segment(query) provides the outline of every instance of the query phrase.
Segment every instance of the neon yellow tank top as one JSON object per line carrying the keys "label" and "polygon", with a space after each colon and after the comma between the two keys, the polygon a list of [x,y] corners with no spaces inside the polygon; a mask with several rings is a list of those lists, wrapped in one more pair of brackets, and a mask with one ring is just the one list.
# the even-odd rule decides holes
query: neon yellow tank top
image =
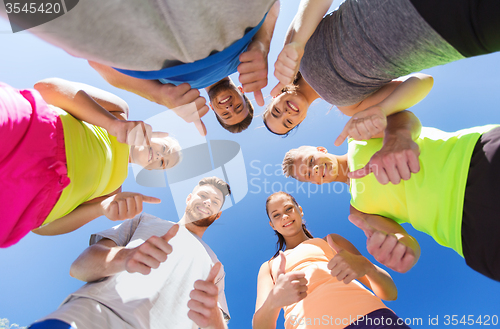
{"label": "neon yellow tank top", "polygon": [[[463,257],[462,248],[461,229],[465,189],[472,152],[480,136],[499,125],[487,125],[449,133],[433,128],[423,128],[419,137],[416,141],[420,148],[420,171],[416,174],[412,174],[411,178],[396,185],[390,183],[383,185],[378,182],[373,174],[351,181],[351,205],[358,210],[366,213],[375,214],[387,217],[399,223],[408,222],[416,229],[430,235],[441,245],[452,248]],[[348,155],[349,170],[353,171],[364,167],[374,153],[382,148],[382,138],[365,141],[349,140]]]}
{"label": "neon yellow tank top", "polygon": [[118,142],[114,136],[109,135],[105,129],[76,119],[62,109],[51,106],[59,115],[63,124],[66,157],[67,161],[68,176],[72,182],[64,189],[58,201],[42,225],[49,223],[68,214],[81,204],[85,202],[110,193],[119,188],[127,177],[128,171],[129,146]]}

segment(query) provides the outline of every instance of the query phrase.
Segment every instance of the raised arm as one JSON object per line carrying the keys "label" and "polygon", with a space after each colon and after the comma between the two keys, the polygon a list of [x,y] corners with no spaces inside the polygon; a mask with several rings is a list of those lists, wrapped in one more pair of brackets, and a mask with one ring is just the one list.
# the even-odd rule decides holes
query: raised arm
{"label": "raised arm", "polygon": [[172,246],[168,243],[170,239],[176,235],[179,225],[174,225],[166,234],[161,237],[153,236],[136,248],[128,249],[123,246],[119,246],[113,241],[109,239],[103,239],[86,249],[72,264],[70,270],[70,275],[78,279],[86,282],[90,282],[113,275],[120,272],[125,271],[132,273],[138,272],[145,275],[149,274],[152,268],[158,268],[160,264],[166,260],[168,255],[172,252]]}
{"label": "raised arm", "polygon": [[337,234],[329,234],[326,239],[329,244],[337,253],[329,262],[328,267],[331,271],[332,276],[336,277],[339,281],[343,280],[346,284],[355,279],[357,279],[368,287],[380,298],[386,300],[395,300],[397,297],[397,289],[390,275],[385,271],[372,263],[361,254],[349,241]]}
{"label": "raised arm", "polygon": [[118,88],[132,92],[144,98],[173,110],[176,114],[184,120],[189,123],[193,122],[202,135],[206,135],[206,128],[200,119],[209,111],[205,98],[200,96],[200,92],[196,89],[192,89],[188,83],[184,83],[177,86],[170,84],[163,84],[156,80],[148,80],[131,77],[120,72],[111,67],[95,62],[89,61],[90,66],[96,70],[108,83]]}
{"label": "raised arm", "polygon": [[280,1],[278,0],[273,5],[269,11],[263,24],[253,38],[246,51],[240,55],[239,59],[241,63],[238,67],[239,76],[239,80],[242,85],[244,92],[254,92],[254,96],[257,103],[260,107],[264,105],[264,100],[261,89],[267,86],[268,62],[267,58],[269,53],[271,40],[274,32],[276,21],[278,17],[280,8]]}
{"label": "raised arm", "polygon": [[275,285],[272,279],[270,266],[268,262],[264,263],[259,270],[257,290],[256,309],[253,319],[253,329],[272,329],[276,328],[276,323],[281,308],[301,300],[307,296],[307,280],[304,273],[299,271],[290,272],[285,274],[286,259],[283,253],[280,251],[280,265],[277,276]]}
{"label": "raised arm", "polygon": [[62,109],[69,113],[78,119],[103,128],[116,137],[119,142],[130,144],[142,145],[147,143],[144,136],[151,136],[151,127],[141,121],[127,121],[129,111],[127,103],[117,96],[105,91],[85,84],[73,82],[58,78],[49,78],[37,82],[34,87],[39,92],[46,102]]}
{"label": "raised arm", "polygon": [[133,192],[120,192],[102,200],[97,198],[86,203],[80,205],[68,214],[32,231],[34,233],[41,235],[58,235],[71,232],[81,227],[91,221],[101,216],[105,216],[114,221],[123,220],[131,218],[142,212],[143,202],[154,203],[159,203],[160,199]]}
{"label": "raised arm", "polygon": [[394,184],[400,183],[401,179],[406,180],[410,179],[412,173],[418,173],[420,169],[419,160],[418,158],[420,153],[419,147],[415,140],[419,137],[422,126],[419,119],[411,112],[407,110],[390,115],[387,119],[387,126],[383,134],[379,134],[375,137],[383,137],[383,145],[381,149],[373,155],[368,163],[362,168],[347,175],[354,179],[364,177],[372,172],[380,184],[386,184],[390,182]]}
{"label": "raised arm", "polygon": [[272,97],[280,93],[281,89],[292,82],[299,69],[305,46],[311,36],[314,32],[333,2],[333,0],[302,0],[297,13],[294,18],[288,30],[283,49],[279,55],[275,65],[275,70],[274,75],[280,82],[275,86],[271,92]]}
{"label": "raised arm", "polygon": [[349,220],[360,229],[362,229],[367,237],[367,250],[380,263],[400,273],[404,273],[411,269],[417,262],[420,256],[420,247],[416,239],[407,233],[402,226],[391,219],[377,215],[363,213],[351,206]]}
{"label": "raised arm", "polygon": [[425,98],[432,88],[433,84],[433,80],[432,76],[420,73],[416,73],[392,81],[364,100],[356,104],[349,106],[338,106],[339,110],[345,114],[352,117],[346,124],[343,130],[334,144],[339,147],[348,136],[356,140],[366,140],[374,137],[383,132],[387,125],[387,119],[390,115],[407,109],[415,105]]}

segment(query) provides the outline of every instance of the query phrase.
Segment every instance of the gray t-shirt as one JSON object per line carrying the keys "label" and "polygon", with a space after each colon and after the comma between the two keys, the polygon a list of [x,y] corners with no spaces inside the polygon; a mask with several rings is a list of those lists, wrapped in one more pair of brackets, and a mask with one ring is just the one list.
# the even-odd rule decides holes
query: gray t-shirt
{"label": "gray t-shirt", "polygon": [[435,32],[418,13],[409,0],[346,0],[337,10],[325,16],[307,43],[301,63],[300,70],[304,78],[324,100],[334,105],[343,106],[352,105],[364,99],[392,80],[428,68],[465,58]]}
{"label": "gray t-shirt", "polygon": [[118,68],[143,71],[156,70],[202,59],[213,53],[223,50],[242,37],[248,29],[257,26],[276,0],[139,0],[81,0],[74,8],[65,14],[51,21],[28,30],[41,38],[65,50],[74,56],[83,58]]}
{"label": "gray t-shirt", "polygon": [[[207,277],[212,265],[218,261],[216,255],[200,238],[181,226],[176,236],[170,240],[173,250],[166,261],[157,269],[153,269],[149,275],[143,275],[139,273],[129,273],[125,271],[93,283],[88,283],[66,298],[58,309],[41,320],[50,319],[57,319],[70,324],[79,329],[111,328],[115,329],[146,328],[164,328],[175,329],[198,328],[187,316],[189,296],[195,281]],[[146,214],[141,214],[114,227],[91,236],[90,244],[94,244],[103,238],[112,239],[118,246],[137,247],[153,235],[162,236],[171,228],[174,223]],[[218,302],[221,310],[229,317],[224,291],[225,271],[222,267],[215,280],[219,290]]]}

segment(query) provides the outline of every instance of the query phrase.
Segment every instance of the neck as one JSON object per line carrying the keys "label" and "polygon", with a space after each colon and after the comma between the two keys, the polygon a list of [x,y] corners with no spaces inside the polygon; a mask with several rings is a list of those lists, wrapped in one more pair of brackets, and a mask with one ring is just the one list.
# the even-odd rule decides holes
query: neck
{"label": "neck", "polygon": [[297,86],[299,90],[305,97],[309,104],[309,105],[315,100],[319,98],[320,98],[319,94],[306,82],[304,78],[300,78],[298,82],[297,81]]}
{"label": "neck", "polygon": [[347,175],[349,173],[348,160],[347,154],[345,154],[341,156],[337,156],[338,166],[338,175],[335,180],[336,181],[345,183],[349,185],[349,179]]}
{"label": "neck", "polygon": [[190,222],[185,213],[181,219],[180,219],[178,223],[179,225],[183,225],[185,226],[187,230],[201,238],[202,238],[207,228],[208,227],[200,227]]}
{"label": "neck", "polygon": [[286,246],[286,250],[295,248],[297,246],[301,243],[305,241],[310,239],[305,233],[302,229],[301,233],[291,237],[287,237],[285,238]]}

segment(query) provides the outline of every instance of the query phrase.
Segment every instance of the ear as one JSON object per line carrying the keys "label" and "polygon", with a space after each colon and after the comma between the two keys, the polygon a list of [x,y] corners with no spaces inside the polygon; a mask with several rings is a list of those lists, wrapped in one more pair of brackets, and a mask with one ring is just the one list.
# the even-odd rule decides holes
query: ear
{"label": "ear", "polygon": [[221,212],[219,212],[216,217],[215,220],[219,219],[221,215]]}
{"label": "ear", "polygon": [[319,146],[315,148],[320,152],[325,153],[327,153],[327,149],[325,147]]}
{"label": "ear", "polygon": [[165,132],[154,131],[153,130],[151,138],[152,137],[153,138],[163,138],[169,136],[169,133]]}
{"label": "ear", "polygon": [[192,193],[191,193],[187,196],[186,200],[186,204],[190,201],[192,197]]}
{"label": "ear", "polygon": [[270,227],[271,226],[274,231],[275,229],[275,228],[272,222],[270,220],[269,222]]}
{"label": "ear", "polygon": [[244,94],[244,92],[242,86],[239,86],[237,87],[239,91],[243,94]]}
{"label": "ear", "polygon": [[303,210],[301,206],[299,204],[298,208],[301,214],[301,216],[304,216]]}

